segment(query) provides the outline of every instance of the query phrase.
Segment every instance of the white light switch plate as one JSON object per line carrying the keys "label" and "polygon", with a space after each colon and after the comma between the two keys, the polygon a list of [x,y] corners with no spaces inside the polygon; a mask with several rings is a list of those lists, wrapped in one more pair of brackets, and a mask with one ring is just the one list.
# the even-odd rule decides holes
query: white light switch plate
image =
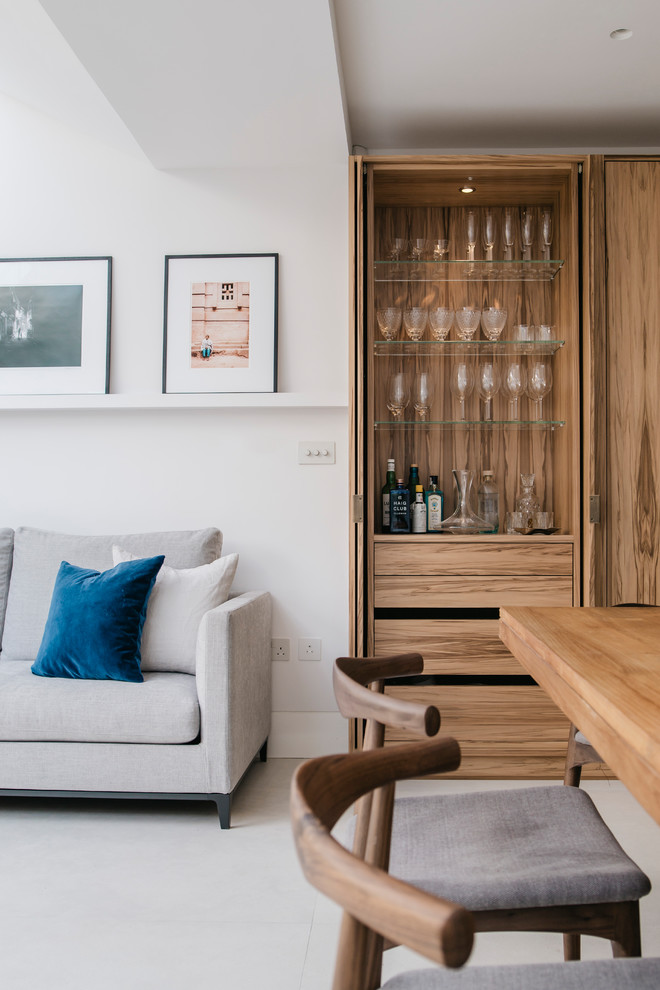
{"label": "white light switch plate", "polygon": [[335,464],[335,442],[325,441],[300,441],[298,444],[298,464]]}

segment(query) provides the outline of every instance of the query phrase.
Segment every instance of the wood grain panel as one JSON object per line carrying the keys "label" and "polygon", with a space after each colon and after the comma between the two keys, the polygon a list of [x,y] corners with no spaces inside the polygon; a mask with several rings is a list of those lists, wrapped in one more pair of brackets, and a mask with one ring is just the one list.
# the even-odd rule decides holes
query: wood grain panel
{"label": "wood grain panel", "polygon": [[450,537],[432,544],[424,540],[416,541],[412,538],[399,543],[375,541],[375,575],[407,574],[468,575],[573,575],[573,547],[571,543],[531,543],[521,539],[512,542],[466,541],[456,541]]}
{"label": "wood grain panel", "polygon": [[608,361],[608,543],[609,605],[624,602],[658,603],[660,556],[660,395],[658,387],[658,368],[660,364],[660,293],[657,286],[660,267],[660,161],[618,161],[605,164],[606,234],[608,275],[607,288]]}
{"label": "wood grain panel", "polygon": [[442,619],[400,620],[380,619],[375,621],[375,653],[379,656],[414,651],[421,653],[424,658],[424,670],[425,674],[498,675],[519,675],[522,671],[520,665],[501,642],[498,632],[498,620],[450,620]]}
{"label": "wood grain panel", "polygon": [[410,576],[385,575],[374,578],[374,597],[376,608],[412,608],[416,607],[455,608],[494,608],[511,605],[573,605],[573,577],[565,576],[528,575],[522,576]]}
{"label": "wood grain panel", "polygon": [[[465,778],[478,776],[525,777],[541,776],[541,769],[551,777],[560,777],[563,771],[569,722],[563,714],[540,688],[533,686],[474,685],[450,686],[391,687],[386,691],[407,700],[435,704],[441,712],[442,722],[441,732],[455,737],[461,746],[462,762],[457,775]],[[411,733],[387,732],[386,739],[390,742],[413,740]]]}

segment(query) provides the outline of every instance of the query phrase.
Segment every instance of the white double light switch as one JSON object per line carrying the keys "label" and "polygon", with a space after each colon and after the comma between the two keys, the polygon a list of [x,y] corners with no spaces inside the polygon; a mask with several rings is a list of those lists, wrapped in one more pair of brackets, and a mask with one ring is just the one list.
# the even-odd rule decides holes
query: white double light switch
{"label": "white double light switch", "polygon": [[298,464],[335,464],[335,442],[323,441],[300,441],[298,444]]}

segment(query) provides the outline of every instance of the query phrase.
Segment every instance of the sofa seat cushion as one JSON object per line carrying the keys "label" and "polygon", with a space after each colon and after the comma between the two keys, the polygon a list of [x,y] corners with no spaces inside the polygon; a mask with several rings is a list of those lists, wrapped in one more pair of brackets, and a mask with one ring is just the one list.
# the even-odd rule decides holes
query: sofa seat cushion
{"label": "sofa seat cushion", "polygon": [[20,526],[14,533],[12,566],[2,642],[2,659],[34,661],[43,636],[56,577],[62,560],[79,567],[103,571],[113,567],[112,545],[116,544],[139,557],[150,557],[161,554],[165,555],[165,563],[174,568],[190,568],[209,563],[219,557],[222,551],[222,533],[214,528],[191,531],[153,532],[140,534],[105,536],[64,534]]}
{"label": "sofa seat cushion", "polygon": [[39,741],[168,744],[191,743],[199,734],[200,716],[195,677],[189,674],[165,672],[146,672],[142,683],[39,677],[32,673],[30,666],[22,661],[1,660],[0,665],[0,741]]}

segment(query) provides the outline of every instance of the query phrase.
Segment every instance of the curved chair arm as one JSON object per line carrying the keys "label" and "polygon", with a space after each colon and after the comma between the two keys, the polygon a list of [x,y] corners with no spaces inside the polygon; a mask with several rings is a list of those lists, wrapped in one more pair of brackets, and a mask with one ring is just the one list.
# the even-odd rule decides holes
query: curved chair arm
{"label": "curved chair arm", "polygon": [[397,943],[405,944],[433,961],[453,967],[462,966],[471,952],[474,928],[471,915],[463,908],[413,887],[362,861],[332,838],[330,831],[340,816],[354,801],[370,791],[401,780],[457,768],[460,763],[460,748],[454,739],[445,737],[435,741],[400,745],[390,748],[312,759],[300,766],[294,775],[291,787],[291,812],[295,844],[304,873],[311,884],[339,904],[353,917],[370,929]]}
{"label": "curved chair arm", "polygon": [[423,658],[418,652],[378,658],[359,659],[344,657],[336,659],[333,670],[333,687],[339,710],[344,717],[372,719],[380,724],[431,737],[438,733],[440,726],[440,713],[434,705],[426,706],[381,694],[382,683],[377,691],[371,690],[367,685],[395,677],[421,673],[423,669]]}

